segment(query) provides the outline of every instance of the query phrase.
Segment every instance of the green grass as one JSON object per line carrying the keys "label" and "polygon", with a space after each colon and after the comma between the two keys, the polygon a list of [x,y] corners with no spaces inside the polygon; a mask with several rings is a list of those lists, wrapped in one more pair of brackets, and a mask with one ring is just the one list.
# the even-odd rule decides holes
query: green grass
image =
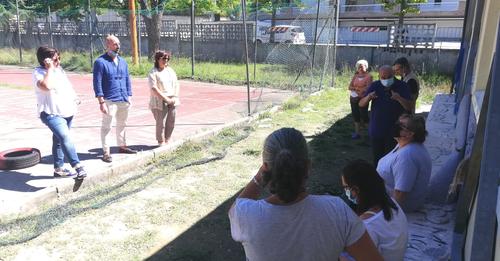
{"label": "green grass", "polygon": [[452,84],[452,77],[450,76],[437,74],[435,73],[431,73],[429,74],[424,74],[420,76],[420,92],[417,104],[432,104],[434,98],[437,93],[450,93],[450,88]]}
{"label": "green grass", "polygon": [[[298,96],[289,100],[275,113],[263,113],[248,125],[225,129],[215,136],[199,141],[189,141],[171,153],[165,154],[132,172],[124,173],[94,185],[84,183],[78,193],[62,194],[57,204],[48,205],[37,214],[24,217],[14,217],[3,220],[0,226],[0,252],[5,260],[28,258],[25,254],[40,251],[50,259],[69,259],[78,251],[78,259],[107,260],[142,260],[152,255],[159,260],[244,260],[242,245],[231,240],[227,211],[235,197],[255,173],[261,163],[261,152],[264,139],[272,131],[282,127],[293,127],[303,131],[309,145],[312,168],[307,187],[308,191],[314,194],[341,194],[340,172],[348,161],[359,158],[371,161],[371,153],[366,136],[366,130],[362,131],[363,139],[354,141],[349,138],[352,128],[348,92],[343,88],[325,90],[308,97]],[[348,78],[338,77],[338,81],[345,84]],[[425,83],[435,81],[445,81],[431,77]]]}
{"label": "green grass", "polygon": [[[251,86],[267,87],[300,91],[314,92],[319,89],[321,79],[322,71],[317,69],[311,70],[307,68],[299,74],[302,76],[296,78],[300,70],[294,69],[284,65],[257,64],[255,81],[253,77],[253,65],[249,69]],[[246,85],[246,79],[245,64],[239,63],[228,63],[204,61],[195,61],[195,73],[194,80],[215,83],[230,85]],[[422,84],[422,97],[421,102],[427,104],[431,102],[433,93],[440,92],[447,92],[451,83],[451,79],[449,76],[434,74],[426,74],[421,76]],[[61,52],[63,68],[69,71],[87,72],[91,72],[90,60],[88,53],[68,52]],[[35,56],[35,50],[23,50],[23,63],[19,64],[18,54],[18,50],[10,48],[0,48],[0,64],[29,66],[30,67],[37,66],[38,63]],[[190,58],[173,56],[170,64],[177,74],[180,79],[191,79],[191,62]],[[143,57],[141,61],[138,65],[133,65],[132,60],[130,56],[124,56],[130,66],[129,68],[131,75],[139,77],[146,77],[153,66],[152,62]],[[335,87],[347,89],[354,72],[348,66],[343,66],[338,72],[335,82]],[[332,77],[331,72],[327,71],[324,76],[322,84],[322,89],[331,86],[331,81]],[[374,79],[378,79],[376,72],[372,72]],[[100,55],[96,53],[94,59]]]}
{"label": "green grass", "polygon": [[[302,130],[307,135],[310,127],[317,131],[328,127],[334,114],[340,111],[329,106],[330,102],[338,103],[346,98],[343,91],[335,90],[310,98],[298,98],[291,101],[287,109],[275,114],[266,113],[254,123],[247,126],[225,129],[215,136],[204,140],[187,142],[173,152],[165,154],[134,172],[122,174],[112,180],[93,185],[82,186],[78,194],[64,195],[56,206],[48,206],[37,214],[25,217],[6,219],[0,225],[0,251],[7,260],[13,258],[27,249],[50,249],[63,256],[70,256],[75,243],[86,258],[101,260],[136,260],[146,258],[149,252],[157,246],[159,242],[169,242],[162,231],[188,231],[171,243],[172,248],[164,257],[181,260],[194,256],[202,259],[211,256],[218,260],[234,260],[242,256],[241,246],[233,242],[227,235],[228,223],[225,209],[230,202],[230,198],[243,186],[258,167],[263,138],[272,130],[284,126],[292,126]],[[300,113],[301,109],[312,104],[315,109],[324,108],[326,111]],[[258,128],[259,121],[271,123],[272,128]],[[317,164],[312,173],[327,172],[316,168],[323,165]],[[215,251],[221,247],[219,242],[224,242],[223,247],[224,251]],[[347,107],[343,105],[341,110],[345,117]],[[65,237],[72,238],[66,242],[60,242]],[[313,185],[313,192],[317,191],[318,185]],[[212,209],[218,209],[216,215],[212,214]],[[201,161],[210,158],[216,159],[209,161]],[[313,158],[319,153],[312,152]],[[206,240],[208,236],[214,240]],[[312,151],[317,147],[313,144]]]}

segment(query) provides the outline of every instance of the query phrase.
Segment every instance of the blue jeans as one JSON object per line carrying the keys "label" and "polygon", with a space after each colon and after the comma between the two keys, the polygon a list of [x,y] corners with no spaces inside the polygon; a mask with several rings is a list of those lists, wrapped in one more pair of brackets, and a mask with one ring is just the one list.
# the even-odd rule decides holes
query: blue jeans
{"label": "blue jeans", "polygon": [[63,167],[64,163],[64,155],[69,159],[70,166],[74,167],[80,163],[75,147],[70,138],[70,131],[73,116],[65,118],[55,115],[50,115],[41,111],[40,118],[43,123],[49,127],[53,134],[52,154],[54,158],[54,168],[59,168]]}

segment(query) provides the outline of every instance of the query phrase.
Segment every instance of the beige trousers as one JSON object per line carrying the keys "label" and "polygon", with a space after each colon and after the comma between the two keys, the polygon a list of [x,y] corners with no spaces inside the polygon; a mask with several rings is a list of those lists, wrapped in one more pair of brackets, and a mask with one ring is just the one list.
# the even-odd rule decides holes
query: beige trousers
{"label": "beige trousers", "polygon": [[109,143],[111,126],[112,124],[113,118],[116,118],[116,137],[118,146],[126,146],[126,135],[125,128],[127,124],[128,115],[130,107],[130,103],[126,102],[116,102],[105,100],[106,105],[108,110],[108,114],[103,114],[102,118],[101,133],[101,138],[103,153],[109,155],[110,151],[110,147]]}
{"label": "beige trousers", "polygon": [[159,143],[165,142],[169,140],[172,134],[175,125],[176,109],[175,105],[170,107],[163,103],[163,110],[155,109],[151,110],[153,114],[154,118],[156,122],[156,138]]}

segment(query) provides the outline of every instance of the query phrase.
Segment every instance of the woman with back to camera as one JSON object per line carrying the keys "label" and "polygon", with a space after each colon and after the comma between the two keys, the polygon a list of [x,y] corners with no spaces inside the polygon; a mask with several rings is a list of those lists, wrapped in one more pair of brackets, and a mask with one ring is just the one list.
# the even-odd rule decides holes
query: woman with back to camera
{"label": "woman with back to camera", "polygon": [[367,72],[368,66],[368,62],[365,60],[360,60],[356,62],[356,71],[349,85],[350,97],[350,103],[351,107],[352,115],[354,119],[354,132],[352,135],[352,139],[360,139],[360,129],[363,125],[368,124],[369,119],[368,114],[368,106],[362,107],[359,106],[359,101],[363,96],[366,90],[373,80],[371,75]]}
{"label": "woman with back to camera", "polygon": [[[229,211],[232,238],[243,244],[247,260],[272,261],[287,260],[309,260],[313,261],[330,260],[337,260],[342,251],[346,251],[357,260],[369,260],[373,261],[382,260],[360,219],[356,215],[340,198],[326,195],[311,195],[306,192],[306,182],[310,169],[310,163],[306,141],[301,132],[292,128],[282,128],[272,133],[266,138],[263,149],[263,162],[257,173],[244,189],[234,203]],[[264,199],[259,199],[264,188],[269,188],[271,195]]]}
{"label": "woman with back to camera", "polygon": [[[403,260],[407,245],[408,237],[408,226],[406,216],[403,211],[399,206],[387,193],[385,188],[384,181],[379,175],[373,165],[363,160],[355,160],[344,167],[341,179],[347,198],[355,204],[355,210],[362,220],[371,238],[383,257],[387,261],[398,261]],[[344,261],[350,259],[340,259]]]}
{"label": "woman with back to camera", "polygon": [[151,91],[149,107],[152,112],[156,122],[156,138],[159,146],[167,144],[171,141],[171,136],[175,125],[176,107],[180,105],[179,94],[179,83],[175,71],[168,65],[171,57],[171,53],[166,51],[157,51],[155,54],[155,60],[154,67],[150,72],[148,78]]}
{"label": "woman with back to camera", "polygon": [[393,131],[393,136],[397,142],[395,148],[378,161],[377,171],[384,180],[386,188],[390,196],[394,198],[406,213],[413,212],[423,205],[426,196],[432,168],[432,162],[429,154],[423,143],[424,143],[427,133],[425,126],[425,118],[411,114],[403,114],[398,120]]}
{"label": "woman with back to camera", "polygon": [[[37,112],[42,122],[50,129],[53,134],[52,138],[53,142],[52,149],[52,153],[54,160],[54,171],[53,175],[55,178],[76,176],[77,179],[83,179],[88,175],[81,164],[74,145],[70,137],[70,130],[74,114],[76,113],[77,97],[72,85],[60,65],[60,55],[57,49],[45,46],[42,46],[37,49],[37,59],[40,65],[34,69],[33,76],[34,85],[37,98]],[[67,158],[71,166],[75,169],[76,173],[64,168],[65,157]]]}

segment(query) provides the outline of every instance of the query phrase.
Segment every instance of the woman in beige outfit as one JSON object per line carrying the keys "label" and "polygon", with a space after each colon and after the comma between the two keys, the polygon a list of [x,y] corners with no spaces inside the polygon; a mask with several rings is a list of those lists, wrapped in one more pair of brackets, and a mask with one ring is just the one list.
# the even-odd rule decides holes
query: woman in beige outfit
{"label": "woman in beige outfit", "polygon": [[169,142],[175,125],[176,107],[180,105],[179,94],[179,83],[175,72],[171,67],[167,66],[171,56],[171,53],[167,51],[157,51],[155,54],[155,60],[154,67],[150,72],[148,78],[151,91],[149,107],[152,112],[156,122],[156,137],[159,147]]}

